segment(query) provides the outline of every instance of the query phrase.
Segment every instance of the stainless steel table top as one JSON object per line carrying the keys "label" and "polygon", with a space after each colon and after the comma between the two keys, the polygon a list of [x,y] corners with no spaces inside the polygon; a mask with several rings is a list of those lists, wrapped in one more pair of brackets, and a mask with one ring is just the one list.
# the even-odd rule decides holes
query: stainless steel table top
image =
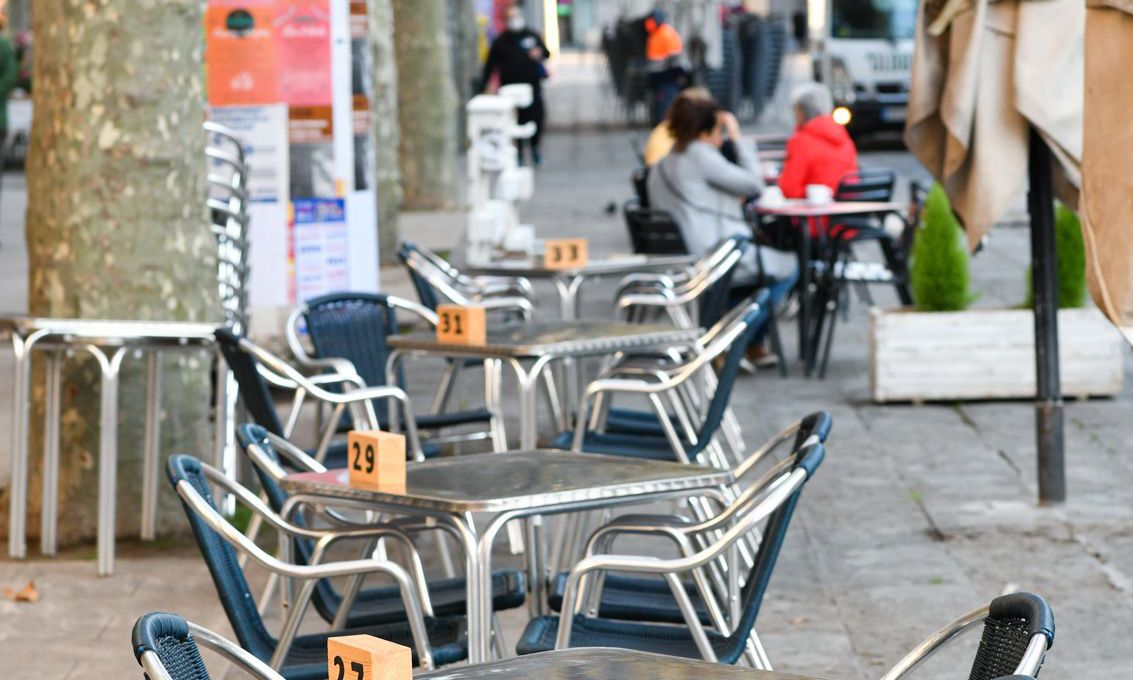
{"label": "stainless steel table top", "polygon": [[421,680],[708,680],[815,680],[801,676],[751,669],[621,649],[605,648],[578,648],[535,654],[476,665],[439,670],[417,676]]}
{"label": "stainless steel table top", "polygon": [[628,256],[590,259],[584,266],[572,268],[556,269],[546,268],[542,257],[525,257],[497,260],[488,265],[463,267],[463,271],[471,275],[494,276],[523,276],[535,278],[549,278],[561,276],[607,276],[639,272],[682,268],[694,262],[695,258],[689,255],[667,256],[626,255]]}
{"label": "stainless steel table top", "polygon": [[88,344],[112,345],[141,343],[146,344],[211,344],[217,323],[96,319],[77,319],[18,316],[0,316],[0,334],[18,333],[24,335],[45,331],[55,342],[60,338],[73,338]]}
{"label": "stainless steel table top", "polygon": [[455,355],[520,358],[559,357],[576,357],[607,354],[614,352],[649,347],[687,344],[696,340],[701,333],[699,329],[676,329],[671,326],[648,324],[634,324],[616,321],[538,321],[534,322],[488,325],[486,343],[482,345],[441,344],[437,342],[435,333],[423,331],[389,337],[388,342],[391,348],[402,350],[415,350]]}
{"label": "stainless steel table top", "polygon": [[661,494],[716,487],[733,482],[732,472],[701,466],[553,450],[536,450],[493,454],[468,455],[408,464],[405,494],[364,490],[348,487],[346,469],[288,475],[282,481],[282,487],[290,493],[451,513],[527,510],[626,497]]}

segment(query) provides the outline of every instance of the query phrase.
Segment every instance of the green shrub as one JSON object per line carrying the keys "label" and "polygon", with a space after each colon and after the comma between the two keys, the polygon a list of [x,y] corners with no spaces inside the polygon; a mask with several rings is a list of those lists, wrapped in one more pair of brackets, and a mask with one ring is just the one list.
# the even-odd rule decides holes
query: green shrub
{"label": "green shrub", "polygon": [[947,196],[940,184],[935,184],[927,196],[922,216],[922,223],[917,231],[913,247],[910,268],[911,287],[917,308],[924,311],[957,311],[965,309],[974,298],[970,291],[969,255],[965,235],[953,213]]}
{"label": "green shrub", "polygon": [[[1085,306],[1087,298],[1086,262],[1084,242],[1079,217],[1074,211],[1060,202],[1056,202],[1055,213],[1055,243],[1057,258],[1058,299],[1060,308],[1080,308]],[[1032,268],[1028,267],[1026,279],[1026,307],[1033,307],[1033,287]]]}

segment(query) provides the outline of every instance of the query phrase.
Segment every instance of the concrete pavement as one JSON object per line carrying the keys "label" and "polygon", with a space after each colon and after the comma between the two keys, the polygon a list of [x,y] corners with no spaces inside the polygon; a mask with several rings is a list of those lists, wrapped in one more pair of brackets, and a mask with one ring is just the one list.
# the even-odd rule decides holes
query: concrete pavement
{"label": "concrete pavement", "polygon": [[[1133,467],[1125,445],[1133,435],[1133,380],[1118,399],[1067,403],[1067,461],[1071,500],[1058,508],[1035,507],[1033,406],[1020,402],[877,406],[868,401],[866,310],[858,303],[839,330],[829,378],[822,382],[764,372],[740,379],[733,402],[751,448],[791,421],[815,409],[829,409],[835,418],[827,461],[805,492],[760,616],[759,630],[777,670],[848,680],[874,679],[932,630],[1011,587],[1036,591],[1050,599],[1058,622],[1058,636],[1042,677],[1051,680],[1125,676],[1133,666],[1133,654],[1125,640],[1133,623]],[[93,550],[79,547],[58,558],[0,563],[0,585],[17,587],[34,578],[43,596],[37,605],[0,601],[0,658],[13,677],[34,674],[59,678],[140,677],[129,650],[129,627],[137,616],[154,608],[176,611],[231,635],[205,568],[193,546],[172,540],[157,547],[123,547],[118,574],[109,579],[94,578]],[[624,252],[629,246],[620,216],[606,211],[631,194],[627,175],[633,163],[626,132],[554,134],[547,141],[546,164],[537,177],[537,197],[523,212],[543,236],[586,236],[596,252]],[[1028,243],[1025,229],[998,229],[985,251],[973,260],[973,283],[982,294],[979,305],[1017,304],[1023,300]],[[18,291],[17,223],[7,177],[0,228],[3,291]],[[971,657],[970,646],[925,668],[919,677],[942,680],[965,676]],[[410,231],[419,241],[456,244],[449,221],[422,216]],[[584,288],[584,312],[590,317],[609,317],[608,284]],[[906,154],[866,154],[862,162],[898,166],[904,179],[921,172]],[[525,617],[519,611],[503,617],[507,640],[513,645]],[[0,390],[0,429],[6,426],[10,395]],[[876,294],[878,305],[895,303],[886,290]],[[1,356],[0,382],[7,381],[8,357]],[[396,287],[401,274],[383,272],[383,280]],[[788,348],[793,347],[790,323],[783,323]],[[540,290],[550,306],[550,290]]]}

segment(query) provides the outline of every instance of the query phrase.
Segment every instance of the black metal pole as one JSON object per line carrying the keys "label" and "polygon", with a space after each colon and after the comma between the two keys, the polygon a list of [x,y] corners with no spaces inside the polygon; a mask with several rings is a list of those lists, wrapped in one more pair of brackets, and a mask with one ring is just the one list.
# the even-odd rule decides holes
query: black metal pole
{"label": "black metal pole", "polygon": [[1058,314],[1057,255],[1055,243],[1051,151],[1037,131],[1031,128],[1029,144],[1029,190],[1028,201],[1031,224],[1032,272],[1037,382],[1036,401],[1037,464],[1040,505],[1065,502],[1066,492],[1064,457],[1064,420],[1061,390],[1058,333]]}

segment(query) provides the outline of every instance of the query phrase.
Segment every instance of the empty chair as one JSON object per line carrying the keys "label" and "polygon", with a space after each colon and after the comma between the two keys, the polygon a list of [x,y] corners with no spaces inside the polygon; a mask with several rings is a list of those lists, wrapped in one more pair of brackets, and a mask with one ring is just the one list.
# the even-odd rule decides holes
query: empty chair
{"label": "empty chair", "polygon": [[530,282],[523,278],[487,277],[474,278],[463,275],[457,269],[434,253],[411,242],[403,242],[398,251],[399,258],[406,267],[423,306],[434,311],[439,303],[449,303],[461,305],[477,304],[490,310],[509,312],[528,319],[533,311]]}
{"label": "empty chair", "polygon": [[[241,398],[252,419],[274,434],[284,437],[292,436],[301,407],[308,396],[315,400],[333,405],[332,417],[320,436],[314,456],[329,467],[346,467],[346,442],[332,443],[337,424],[349,406],[352,420],[362,429],[378,429],[380,424],[373,404],[375,400],[391,399],[400,406],[406,431],[408,452],[414,459],[421,460],[437,451],[436,446],[426,451],[422,448],[408,395],[399,387],[386,385],[373,387],[366,386],[349,362],[328,361],[337,369],[334,373],[305,377],[283,360],[226,328],[217,328],[215,338],[238,384]],[[280,418],[268,384],[275,387],[294,391],[295,397],[286,425]],[[346,386],[351,389],[334,392],[331,386]]]}
{"label": "empty chair", "polygon": [[[292,313],[287,323],[286,334],[290,350],[300,364],[316,369],[325,367],[328,360],[346,360],[366,385],[371,387],[387,385],[387,363],[390,353],[386,338],[399,332],[398,311],[413,315],[415,319],[433,328],[438,321],[435,312],[410,301],[382,294],[343,292],[318,297],[303,304]],[[490,437],[495,451],[505,450],[506,443],[498,417],[486,408],[471,410],[441,412],[415,416],[418,429],[436,431],[471,425],[482,426],[478,432],[442,438],[434,435],[430,440],[432,444]],[[456,377],[447,372],[436,405],[446,403]],[[300,324],[304,324],[315,355],[310,356],[300,337]],[[395,385],[405,391],[406,383],[403,370],[398,366],[395,373]],[[378,410],[378,419],[384,430],[389,427],[384,411]]]}
{"label": "empty chair", "polygon": [[968,630],[983,624],[982,634],[968,680],[1024,680],[1038,675],[1047,650],[1053,645],[1055,626],[1053,611],[1043,598],[1035,594],[1020,592],[997,597],[989,605],[978,608],[962,616],[939,630],[921,643],[883,676],[881,680],[903,680],[940,648]]}
{"label": "empty chair", "polygon": [[[293,513],[288,496],[279,483],[284,473],[283,464],[297,471],[325,471],[324,467],[301,450],[257,425],[246,424],[238,427],[237,436],[250,460],[272,509],[297,526],[305,526],[302,517]],[[345,621],[347,628],[405,621],[406,615],[397,587],[366,588],[357,592]],[[438,616],[456,616],[466,614],[466,580],[461,577],[429,580],[426,585],[433,612]],[[493,575],[493,611],[500,611],[519,608],[525,603],[525,578],[523,573],[515,570],[500,570]],[[339,610],[346,597],[328,580],[324,579],[318,582],[312,595],[312,603],[319,615],[329,622],[333,622],[343,613]],[[293,559],[296,564],[309,564],[314,547],[310,539],[296,538]],[[429,527],[423,522],[394,522],[393,527],[414,534],[422,530],[437,531],[439,527]]]}
{"label": "empty chair", "polygon": [[[707,534],[704,546],[673,559],[627,555],[592,555],[583,559],[571,571],[564,593],[562,615],[535,618],[529,623],[517,647],[517,653],[524,654],[573,647],[618,647],[725,663],[735,663],[745,656],[753,664],[761,663],[752,639],[752,632],[793,512],[806,482],[813,476],[825,456],[823,444],[813,442],[774,470],[777,476],[761,486],[762,492],[735,513],[726,532]],[[587,590],[596,575],[605,572],[621,572],[662,577],[682,612],[684,626],[676,626],[612,620],[582,612],[589,597]],[[722,557],[761,524],[765,523],[758,553],[738,595],[733,620],[722,625],[719,621],[710,629],[703,625],[680,576],[695,574]],[[710,602],[711,595],[703,595],[704,602]]]}
{"label": "empty chair", "polygon": [[[606,619],[677,624],[684,623],[684,615],[666,583],[656,578],[611,574],[604,577],[596,588],[589,609]],[[592,534],[587,545],[586,556],[608,552],[614,539],[621,535],[654,535],[675,541],[678,548],[687,548],[700,535],[726,525],[729,520],[744,507],[752,495],[760,492],[761,484],[757,481],[734,500],[732,504],[710,519],[700,522],[676,516],[630,514],[619,517]],[[764,460],[773,460],[784,446],[790,445],[789,457],[799,456],[803,448],[814,443],[825,443],[831,429],[832,421],[828,413],[818,411],[792,424],[750,455],[744,462],[734,468],[735,477],[740,480]],[[569,574],[563,572],[554,581],[548,595],[548,604],[552,610],[560,612]],[[713,623],[708,604],[697,589],[690,589],[689,596],[700,619],[706,626]]]}
{"label": "empty chair", "polygon": [[[320,563],[330,545],[339,540],[371,541],[380,538],[398,540],[412,555],[412,544],[401,532],[389,527],[327,531],[317,531],[286,522],[247,490],[191,456],[175,455],[168,460],[167,473],[181,501],[230,623],[242,647],[290,680],[321,680],[326,677],[326,640],[336,633],[298,634],[298,629],[318,583],[325,578],[349,577],[354,588],[366,574],[383,574],[396,582],[405,611],[405,622],[347,629],[347,634],[368,634],[412,647],[416,663],[425,669],[466,659],[467,647],[463,618],[434,618],[419,561],[413,563],[413,576],[398,564],[373,558]],[[209,484],[219,485],[288,538],[304,538],[318,542],[309,564],[298,564],[270,555],[245,536],[217,511]],[[237,556],[237,550],[268,571],[303,583],[296,597],[290,602],[279,637],[268,632]],[[287,553],[291,541],[281,540],[280,549]]]}
{"label": "empty chair", "polygon": [[[721,321],[709,335],[711,339],[705,348],[687,361],[665,370],[642,374],[637,380],[619,377],[596,380],[588,386],[579,409],[580,414],[587,413],[590,401],[596,402],[589,419],[579,417],[575,432],[563,432],[551,443],[555,447],[580,451],[684,462],[698,462],[727,466],[727,462],[714,440],[723,421],[747,346],[767,315],[767,294],[764,290],[753,302],[739,307]],[[641,418],[646,422],[660,424],[660,434],[613,432],[605,430],[602,418],[614,394],[641,395],[649,400],[654,412]],[[701,376],[701,371],[712,371],[711,364],[718,356],[724,358],[710,396],[696,404],[696,392],[687,392]]]}
{"label": "empty chair", "polygon": [[259,680],[285,680],[282,676],[258,658],[236,644],[212,631],[187,621],[177,614],[161,612],[151,612],[140,617],[132,628],[131,641],[134,654],[149,680],[212,680],[200,653],[199,646],[218,653],[242,671]]}
{"label": "empty chair", "polygon": [[679,226],[668,212],[650,209],[647,207],[626,205],[624,215],[634,253],[656,255],[682,255],[690,253]]}

